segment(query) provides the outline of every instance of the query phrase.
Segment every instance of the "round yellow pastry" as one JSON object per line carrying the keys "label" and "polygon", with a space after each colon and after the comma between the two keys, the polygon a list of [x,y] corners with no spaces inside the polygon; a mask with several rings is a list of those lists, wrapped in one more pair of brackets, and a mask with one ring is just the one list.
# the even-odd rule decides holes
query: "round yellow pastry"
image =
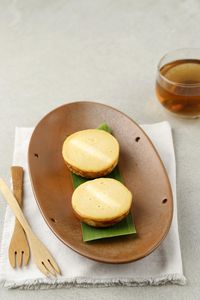
{"label": "round yellow pastry", "polygon": [[90,178],[102,177],[110,173],[114,169],[118,162],[119,156],[119,144],[115,137],[114,137],[109,133],[105,131],[97,129],[90,129],[86,130],[79,131],[67,137],[64,142],[62,150],[62,154],[65,162],[71,172],[72,172],[83,177]]}
{"label": "round yellow pastry", "polygon": [[120,221],[127,216],[130,210],[132,202],[132,195],[130,191],[120,182],[114,179],[108,178],[100,178],[88,181],[82,184],[76,188],[72,196],[72,208],[76,215],[82,222],[86,223],[91,226],[98,227],[107,227],[115,224]]}

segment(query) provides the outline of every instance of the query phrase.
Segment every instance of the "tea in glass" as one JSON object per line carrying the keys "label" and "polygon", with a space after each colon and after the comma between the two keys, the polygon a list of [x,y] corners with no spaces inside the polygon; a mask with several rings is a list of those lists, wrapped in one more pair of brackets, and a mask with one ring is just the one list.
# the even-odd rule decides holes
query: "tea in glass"
{"label": "tea in glass", "polygon": [[177,114],[181,116],[190,117],[196,117],[200,116],[200,49],[181,49],[170,53],[164,56],[161,60],[158,66],[158,71],[156,83],[156,93],[159,100],[162,105],[168,110],[173,113]]}

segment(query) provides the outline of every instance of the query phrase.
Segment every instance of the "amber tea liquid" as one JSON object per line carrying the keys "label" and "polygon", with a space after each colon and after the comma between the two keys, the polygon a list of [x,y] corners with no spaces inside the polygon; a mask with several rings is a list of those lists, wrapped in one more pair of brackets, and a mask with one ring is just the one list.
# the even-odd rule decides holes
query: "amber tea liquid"
{"label": "amber tea liquid", "polygon": [[191,117],[200,116],[200,60],[194,59],[185,59],[183,60],[179,60],[173,61],[162,66],[158,75],[156,83],[156,90],[157,96],[162,105],[167,109],[173,113],[179,114],[179,115]]}

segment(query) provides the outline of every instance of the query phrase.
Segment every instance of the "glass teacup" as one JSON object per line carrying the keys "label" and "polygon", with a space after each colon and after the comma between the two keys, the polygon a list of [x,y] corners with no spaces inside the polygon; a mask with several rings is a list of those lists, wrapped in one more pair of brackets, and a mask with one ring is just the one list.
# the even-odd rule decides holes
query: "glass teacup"
{"label": "glass teacup", "polygon": [[181,116],[190,117],[200,117],[200,49],[180,49],[168,53],[161,59],[158,65],[157,77],[156,82],[156,93],[158,98],[160,102],[165,108],[171,112]]}

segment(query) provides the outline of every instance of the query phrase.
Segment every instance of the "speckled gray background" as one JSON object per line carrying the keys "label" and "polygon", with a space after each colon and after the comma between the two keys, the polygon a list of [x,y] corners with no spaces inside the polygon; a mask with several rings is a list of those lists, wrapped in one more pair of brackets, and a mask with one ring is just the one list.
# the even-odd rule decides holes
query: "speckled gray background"
{"label": "speckled gray background", "polygon": [[[97,1],[55,0],[0,0],[0,173],[8,180],[12,157],[15,126],[34,126],[44,114],[63,103],[85,99],[110,104],[123,111],[140,123],[150,123],[166,120],[170,121],[173,131],[177,163],[178,215],[180,236],[184,268],[184,272],[188,280],[188,284],[184,287],[176,286],[128,288],[99,288],[85,289],[77,288],[43,291],[21,291],[0,289],[0,299],[5,300],[45,299],[94,299],[178,299],[185,300],[200,299],[200,249],[199,245],[200,235],[199,225],[200,211],[200,184],[199,180],[200,168],[200,120],[185,120],[172,117],[165,112],[156,101],[154,90],[155,75],[157,62],[162,55],[171,49],[183,47],[200,47],[200,1],[196,0],[169,1],[143,0],[101,0]],[[0,221],[2,226],[5,203],[0,201]]]}

